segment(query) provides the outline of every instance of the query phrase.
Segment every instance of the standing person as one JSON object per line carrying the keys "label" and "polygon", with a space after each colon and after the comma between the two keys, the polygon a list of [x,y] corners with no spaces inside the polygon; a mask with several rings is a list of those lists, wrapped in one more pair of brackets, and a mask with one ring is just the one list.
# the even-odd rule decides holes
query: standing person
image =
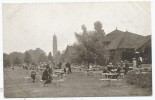
{"label": "standing person", "polygon": [[133,69],[136,69],[137,63],[135,58],[134,57],[132,62],[133,66]]}
{"label": "standing person", "polygon": [[129,69],[129,61],[126,61],[125,64],[125,69],[124,67],[125,73],[124,74],[126,75]]}
{"label": "standing person", "polygon": [[68,74],[72,73],[71,68],[71,66],[69,62],[68,63],[67,61],[66,66],[68,70]]}
{"label": "standing person", "polygon": [[137,62],[137,67],[140,68],[141,68],[141,59],[139,58]]}
{"label": "standing person", "polygon": [[13,66],[12,64],[11,69],[14,70],[14,65]]}
{"label": "standing person", "polygon": [[62,62],[59,62],[58,67],[58,69],[61,69],[62,67]]}
{"label": "standing person", "polygon": [[71,68],[71,64],[68,62],[69,73],[72,73]]}
{"label": "standing person", "polygon": [[65,75],[66,73],[66,69],[65,62],[63,62],[62,67],[64,71]]}
{"label": "standing person", "polygon": [[25,65],[23,63],[23,69],[25,69]]}

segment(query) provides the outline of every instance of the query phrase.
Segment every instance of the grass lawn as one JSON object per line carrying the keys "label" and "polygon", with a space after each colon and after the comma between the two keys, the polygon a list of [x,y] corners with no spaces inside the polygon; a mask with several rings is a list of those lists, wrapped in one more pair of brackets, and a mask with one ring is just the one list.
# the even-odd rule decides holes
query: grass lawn
{"label": "grass lawn", "polygon": [[93,97],[114,96],[150,96],[151,94],[151,92],[141,88],[137,88],[133,86],[126,84],[126,82],[124,80],[112,82],[113,83],[109,86],[108,87],[108,82],[98,80],[101,78],[101,75],[98,75],[98,74],[94,76],[93,75],[89,76],[87,76],[83,73],[85,72],[74,72],[71,74],[67,75],[67,79],[64,81],[58,86],[57,87],[56,83],[50,84],[48,86],[44,87],[40,86],[43,84],[39,81],[35,82],[37,83],[32,83],[32,80],[30,79],[24,79],[24,77],[30,76],[29,71],[27,70],[23,70],[22,68],[18,68],[14,70],[8,69],[9,68],[4,68],[4,93],[5,97],[23,97],[21,98],[27,97],[25,98],[32,97]]}

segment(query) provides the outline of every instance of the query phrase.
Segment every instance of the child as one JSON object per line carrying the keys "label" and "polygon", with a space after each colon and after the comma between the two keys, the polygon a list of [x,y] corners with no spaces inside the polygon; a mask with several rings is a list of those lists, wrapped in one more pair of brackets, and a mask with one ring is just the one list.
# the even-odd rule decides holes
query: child
{"label": "child", "polygon": [[36,73],[35,69],[34,71],[33,69],[31,72],[31,77],[33,81],[31,82],[35,83]]}

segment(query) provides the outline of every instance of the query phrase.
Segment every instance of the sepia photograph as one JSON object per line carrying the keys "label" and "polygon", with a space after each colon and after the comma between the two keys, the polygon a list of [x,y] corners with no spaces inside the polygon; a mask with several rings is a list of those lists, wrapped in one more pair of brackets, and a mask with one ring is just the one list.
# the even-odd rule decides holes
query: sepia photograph
{"label": "sepia photograph", "polygon": [[151,16],[151,1],[142,1],[140,2],[134,1],[118,2],[75,2],[27,3],[2,3],[2,12],[3,56],[4,98],[38,98],[47,97],[51,98],[56,97],[137,97],[141,96],[152,97],[152,47]]}

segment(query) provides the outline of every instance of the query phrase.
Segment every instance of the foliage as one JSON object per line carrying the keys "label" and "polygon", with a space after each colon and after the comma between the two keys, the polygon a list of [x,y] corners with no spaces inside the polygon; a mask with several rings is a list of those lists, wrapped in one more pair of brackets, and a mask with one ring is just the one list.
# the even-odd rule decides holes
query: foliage
{"label": "foliage", "polygon": [[73,45],[76,52],[74,56],[74,59],[78,61],[82,61],[87,64],[89,65],[89,63],[96,63],[102,65],[103,65],[106,63],[102,61],[106,60],[104,58],[104,52],[105,54],[104,47],[105,47],[104,44],[104,36],[105,34],[103,30],[102,29],[102,25],[100,21],[98,21],[94,23],[94,27],[95,31],[87,31],[87,29],[85,25],[82,25],[81,27],[83,31],[83,33],[75,33],[75,35],[77,42]]}
{"label": "foliage", "polygon": [[32,63],[32,60],[31,56],[27,50],[24,54],[24,63],[28,64]]}
{"label": "foliage", "polygon": [[55,55],[54,60],[56,63],[60,62],[61,58],[61,54],[59,50]]}
{"label": "foliage", "polygon": [[96,21],[94,24],[94,28],[96,32],[96,33],[100,34],[104,34],[105,36],[104,31],[103,29],[102,31],[102,23],[100,21]]}
{"label": "foliage", "polygon": [[47,56],[43,53],[39,55],[41,56],[38,57],[38,62],[47,62],[48,60]]}
{"label": "foliage", "polygon": [[3,54],[3,61],[4,67],[6,67],[11,65],[11,60],[8,54],[4,53]]}
{"label": "foliage", "polygon": [[[43,61],[48,61],[48,59],[44,51],[39,48],[34,49],[36,50],[31,50],[33,49],[23,52],[25,53],[17,52],[13,52],[9,54],[3,53],[3,59],[4,67],[11,66],[9,65],[14,64],[16,65],[24,63],[28,64],[32,64],[34,65],[39,63],[39,61],[37,60],[42,59],[42,62]],[[49,54],[49,59],[52,61],[53,58],[51,54]],[[43,57],[43,58],[40,57],[41,54],[45,55]]]}
{"label": "foliage", "polygon": [[49,61],[53,62],[54,60],[52,55],[51,52],[49,52],[48,57],[48,61]]}
{"label": "foliage", "polygon": [[126,77],[127,84],[128,82],[130,85],[134,85],[138,87],[145,88],[149,88],[147,89],[152,90],[152,72],[148,72],[144,74],[140,73],[137,74],[137,73],[133,71],[133,72],[128,73]]}
{"label": "foliage", "polygon": [[85,25],[82,25],[81,28],[83,30],[83,34],[87,33],[87,29]]}
{"label": "foliage", "polygon": [[18,65],[22,63],[22,59],[20,59],[17,55],[16,57],[13,61],[13,64]]}

